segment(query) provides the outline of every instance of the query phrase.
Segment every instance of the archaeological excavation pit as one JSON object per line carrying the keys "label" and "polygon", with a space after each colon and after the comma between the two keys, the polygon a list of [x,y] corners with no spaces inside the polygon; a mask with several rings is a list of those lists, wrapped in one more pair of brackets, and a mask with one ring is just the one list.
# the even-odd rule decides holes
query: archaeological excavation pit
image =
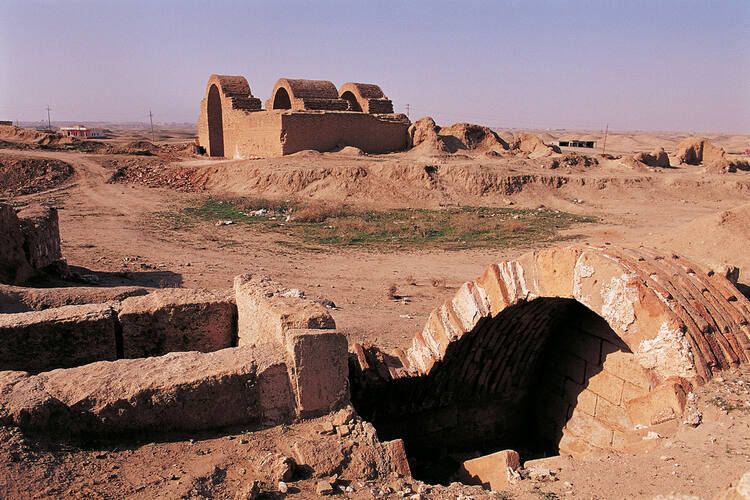
{"label": "archaeological excavation pit", "polygon": [[674,255],[665,256],[648,249],[632,250],[587,246],[530,253],[518,259],[491,266],[478,280],[465,283],[454,297],[433,311],[423,331],[414,338],[410,348],[387,354],[376,347],[356,345],[349,363],[353,405],[362,416],[373,423],[382,439],[403,439],[414,477],[433,483],[452,482],[464,461],[506,449],[518,450],[522,461],[562,454],[583,458],[602,450],[639,451],[649,430],[656,429],[662,435],[672,432],[683,412],[689,388],[708,380],[714,372],[748,360],[748,302],[725,277],[703,271]]}

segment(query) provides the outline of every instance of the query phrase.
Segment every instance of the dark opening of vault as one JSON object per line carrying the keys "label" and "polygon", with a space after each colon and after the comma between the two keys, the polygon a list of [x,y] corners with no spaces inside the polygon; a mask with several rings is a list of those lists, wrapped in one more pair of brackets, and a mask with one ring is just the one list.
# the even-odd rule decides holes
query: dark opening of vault
{"label": "dark opening of vault", "polygon": [[209,141],[209,155],[213,157],[224,157],[223,119],[222,117],[221,100],[217,85],[212,85],[208,95],[207,110]]}
{"label": "dark opening of vault", "polygon": [[515,449],[525,460],[558,454],[563,428],[575,409],[579,395],[589,379],[601,371],[604,358],[612,351],[630,352],[604,319],[573,299],[540,298],[506,308],[496,316],[482,319],[473,330],[449,346],[443,359],[435,364],[429,375],[396,379],[386,382],[367,379],[354,369],[351,376],[352,401],[359,414],[375,426],[381,440],[403,438],[413,475],[417,478],[435,484],[452,482],[463,461],[505,449]]}
{"label": "dark opening of vault", "polygon": [[282,87],[278,89],[274,97],[273,105],[273,109],[290,109],[291,105],[290,98],[287,90]]}
{"label": "dark opening of vault", "polygon": [[361,112],[362,109],[357,100],[354,94],[350,91],[345,91],[340,97],[345,100],[349,103],[349,110],[354,111]]}

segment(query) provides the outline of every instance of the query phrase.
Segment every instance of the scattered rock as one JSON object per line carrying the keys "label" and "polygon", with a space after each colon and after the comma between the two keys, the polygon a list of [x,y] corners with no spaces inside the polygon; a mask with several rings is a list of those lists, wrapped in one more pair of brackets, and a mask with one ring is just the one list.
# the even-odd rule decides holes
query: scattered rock
{"label": "scattered rock", "polygon": [[316,493],[319,495],[332,495],[334,491],[333,487],[329,482],[325,480],[321,480],[316,483]]}
{"label": "scattered rock", "polygon": [[254,500],[258,498],[261,492],[260,485],[257,480],[251,483],[238,491],[235,496],[235,500]]}

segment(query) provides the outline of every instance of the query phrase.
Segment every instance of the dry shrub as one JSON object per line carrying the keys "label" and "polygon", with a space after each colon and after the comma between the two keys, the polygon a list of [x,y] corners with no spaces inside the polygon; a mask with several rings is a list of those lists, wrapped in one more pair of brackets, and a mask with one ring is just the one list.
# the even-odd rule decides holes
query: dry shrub
{"label": "dry shrub", "polygon": [[315,202],[298,209],[293,215],[293,220],[301,222],[308,222],[319,223],[331,218],[335,218],[344,215],[344,209],[339,205],[323,202]]}
{"label": "dry shrub", "polygon": [[515,220],[513,221],[509,221],[504,224],[504,229],[509,232],[514,233],[524,232],[529,229],[528,225],[524,223]]}
{"label": "dry shrub", "polygon": [[443,278],[431,277],[429,281],[432,286],[437,288],[438,287],[446,288],[446,280],[443,276]]}
{"label": "dry shrub", "polygon": [[405,280],[408,285],[411,285],[416,286],[417,284],[416,279],[411,275],[407,275],[409,276],[406,276]]}
{"label": "dry shrub", "polygon": [[387,297],[390,299],[395,300],[399,298],[397,294],[397,288],[395,284],[391,284],[388,289],[387,292]]}

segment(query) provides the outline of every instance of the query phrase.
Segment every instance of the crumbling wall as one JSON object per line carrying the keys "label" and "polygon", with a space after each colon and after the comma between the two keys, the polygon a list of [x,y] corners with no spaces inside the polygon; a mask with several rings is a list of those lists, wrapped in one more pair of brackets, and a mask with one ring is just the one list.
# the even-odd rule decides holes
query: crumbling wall
{"label": "crumbling wall", "polygon": [[406,149],[409,120],[403,115],[376,115],[356,113],[309,113],[285,113],[281,115],[284,139],[282,146],[284,155],[307,149],[322,151],[329,151],[339,146],[351,146],[359,148],[365,153],[376,154],[398,151]]}
{"label": "crumbling wall", "polygon": [[20,284],[26,281],[34,275],[36,270],[42,270],[56,264],[64,265],[61,253],[57,209],[32,205],[23,209],[17,215],[13,208],[7,204],[0,203],[0,282],[10,284]]}

